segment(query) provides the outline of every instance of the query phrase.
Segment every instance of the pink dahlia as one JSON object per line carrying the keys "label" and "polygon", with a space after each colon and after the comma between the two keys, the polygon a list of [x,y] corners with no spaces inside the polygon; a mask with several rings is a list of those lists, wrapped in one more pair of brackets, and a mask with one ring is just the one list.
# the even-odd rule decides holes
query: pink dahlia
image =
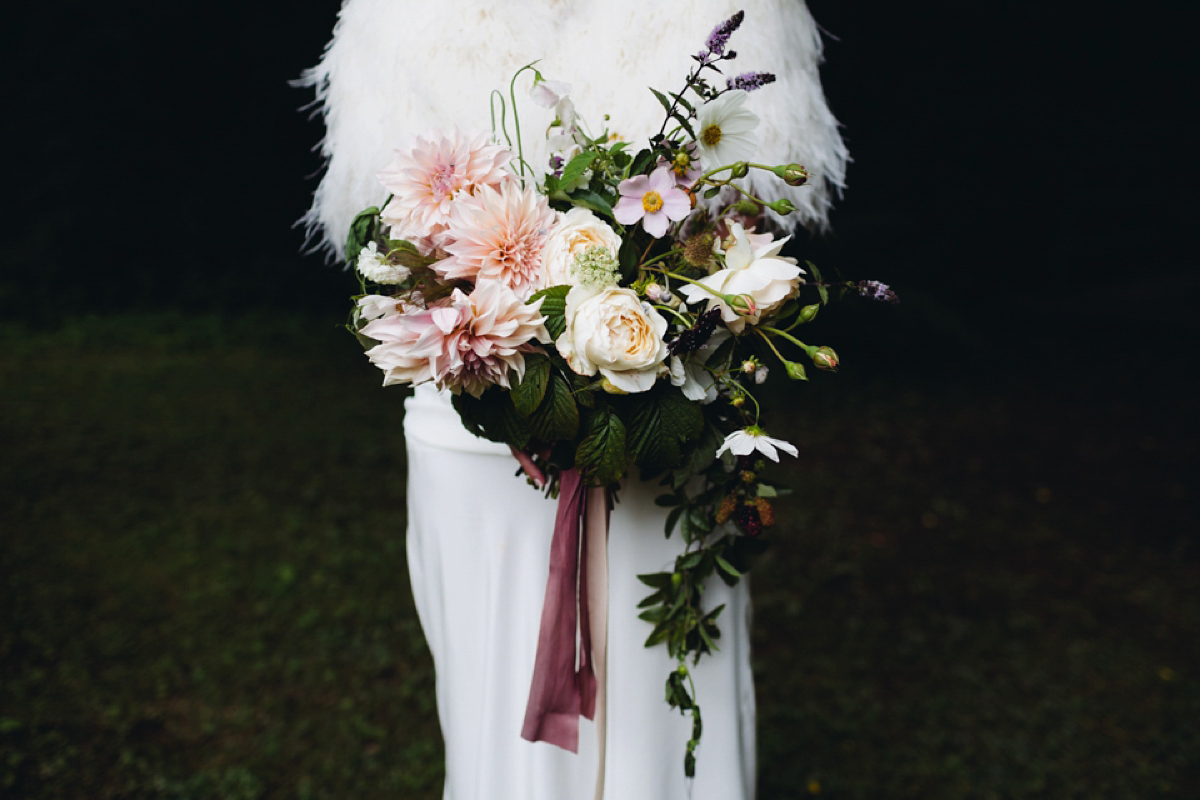
{"label": "pink dahlia", "polygon": [[382,220],[406,238],[417,239],[435,234],[445,226],[449,220],[454,201],[464,195],[474,194],[481,186],[497,187],[511,178],[503,167],[512,159],[512,153],[503,146],[490,144],[486,132],[469,136],[456,129],[443,137],[432,134],[417,138],[409,152],[395,150],[393,162],[378,175],[381,184],[394,195],[381,214]]}
{"label": "pink dahlia", "polygon": [[494,281],[479,282],[469,296],[456,288],[448,304],[431,310],[433,326],[422,335],[421,346],[432,354],[431,363],[434,379],[439,387],[457,393],[463,390],[478,398],[491,384],[510,388],[509,373],[514,371],[519,379],[524,376],[525,363],[523,354],[534,340],[548,342],[549,338],[539,311],[540,303],[528,305],[508,286]]}
{"label": "pink dahlia", "polygon": [[432,266],[448,280],[494,281],[504,284],[523,297],[545,286],[545,272],[541,263],[545,238],[556,221],[555,213],[531,184],[522,189],[516,182],[509,182],[496,189],[482,186],[469,202],[459,204],[448,228],[445,249],[450,256]]}
{"label": "pink dahlia", "polygon": [[397,314],[394,305],[389,313],[368,323],[360,329],[360,333],[380,343],[366,351],[369,360],[384,372],[384,386],[395,384],[419,384],[433,380],[432,364],[428,354],[428,346],[422,346],[422,337],[433,325],[431,312],[427,310],[415,310],[409,313]]}
{"label": "pink dahlia", "polygon": [[691,211],[691,203],[687,193],[677,187],[674,173],[666,165],[656,168],[649,176],[640,175],[621,182],[618,187],[621,197],[614,209],[614,215],[617,221],[624,225],[631,225],[641,220],[645,230],[656,238],[661,238],[666,232],[670,222],[685,219]]}

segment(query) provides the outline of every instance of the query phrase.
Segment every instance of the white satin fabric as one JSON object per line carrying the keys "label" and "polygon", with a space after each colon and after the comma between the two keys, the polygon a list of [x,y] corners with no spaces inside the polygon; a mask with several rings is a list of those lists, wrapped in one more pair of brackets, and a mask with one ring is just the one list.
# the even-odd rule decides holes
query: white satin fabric
{"label": "white satin fabric", "polygon": [[[447,397],[424,385],[407,401],[405,422],[409,473],[407,552],[415,604],[435,662],[437,707],[445,741],[446,767],[445,800],[594,800],[598,757],[595,724],[581,719],[579,754],[519,737],[535,658],[556,505],[526,483],[507,447],[476,438],[463,428]],[[637,603],[650,592],[635,575],[668,569],[683,545],[677,532],[668,540],[663,535],[664,512],[652,502],[659,488],[627,478],[610,521],[605,800],[753,800],[755,778],[755,703],[749,656],[750,602],[745,580],[732,590],[716,579],[704,594],[709,605],[728,604],[721,617],[721,651],[703,659],[693,673],[705,723],[694,784],[684,779],[682,761],[692,722],[666,705],[664,683],[674,664],[663,646],[643,647],[651,625],[637,618]]]}

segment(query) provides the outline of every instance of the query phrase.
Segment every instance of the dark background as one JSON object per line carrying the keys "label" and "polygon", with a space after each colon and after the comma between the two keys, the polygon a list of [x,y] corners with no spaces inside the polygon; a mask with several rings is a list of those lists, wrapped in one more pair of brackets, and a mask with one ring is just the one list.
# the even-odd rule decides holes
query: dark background
{"label": "dark background", "polygon": [[[1196,212],[1184,111],[1192,97],[1194,6],[1188,3],[1078,4],[977,1],[859,7],[815,1],[812,12],[828,33],[824,86],[853,154],[848,191],[833,217],[834,236],[817,244],[816,252],[851,275],[891,282],[949,329],[962,323],[975,333],[1010,342],[1013,328],[1108,318],[1118,339],[1188,322],[1184,293],[1197,285],[1180,234]],[[183,308],[233,310],[340,302],[341,281],[317,259],[297,260],[303,237],[291,224],[304,210],[321,164],[311,149],[322,134],[321,123],[297,111],[311,96],[286,84],[317,61],[331,30],[337,3],[295,2],[284,13],[270,3],[89,3],[50,0],[7,7],[6,92],[10,213],[5,235],[4,310],[26,317],[173,304]],[[981,309],[1006,315],[1007,325],[968,325]],[[1009,314],[1036,310],[1042,314],[1017,326]],[[31,300],[51,295],[61,299],[51,310]]]}
{"label": "dark background", "polygon": [[[1196,257],[1187,234],[1195,228],[1195,3],[1005,2],[854,3],[813,0],[809,7],[828,34],[823,84],[854,158],[830,234],[804,241],[805,255],[828,271],[889,282],[903,299],[897,308],[853,302],[825,313],[814,330],[843,356],[841,374],[805,387],[800,413],[777,424],[806,446],[782,477],[799,489],[755,588],[762,797],[1200,797],[1200,564],[1196,520]],[[351,338],[337,330],[355,285],[341,268],[303,250],[299,219],[319,178],[321,122],[297,110],[312,98],[287,83],[317,61],[334,23],[337,2],[90,3],[46,0],[3,8],[6,211],[0,255],[0,412],[0,797],[435,797],[441,776],[429,665],[402,575],[403,462],[395,393],[382,392]]]}

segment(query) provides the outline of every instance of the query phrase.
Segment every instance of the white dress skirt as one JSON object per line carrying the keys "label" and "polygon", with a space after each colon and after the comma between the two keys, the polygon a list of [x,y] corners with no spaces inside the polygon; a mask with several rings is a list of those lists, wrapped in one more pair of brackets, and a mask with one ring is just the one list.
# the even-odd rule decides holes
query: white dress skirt
{"label": "white dress skirt", "polygon": [[[507,446],[477,438],[463,428],[447,397],[424,385],[405,403],[409,482],[407,550],[413,595],[436,668],[436,699],[446,750],[445,800],[593,800],[599,760],[596,724],[581,718],[578,754],[520,738],[536,653],[556,504],[527,484]],[[703,658],[692,673],[705,722],[694,783],[684,777],[683,758],[692,720],[665,704],[665,681],[674,664],[663,646],[643,647],[651,625],[637,618],[637,603],[652,591],[637,580],[636,574],[668,570],[684,545],[678,534],[664,538],[665,512],[653,503],[659,488],[626,478],[610,521],[606,729],[604,799],[614,800],[752,800],[755,781],[755,700],[749,656],[750,604],[746,580],[731,589],[715,579],[705,592],[706,604],[728,604],[721,618],[721,651]]]}

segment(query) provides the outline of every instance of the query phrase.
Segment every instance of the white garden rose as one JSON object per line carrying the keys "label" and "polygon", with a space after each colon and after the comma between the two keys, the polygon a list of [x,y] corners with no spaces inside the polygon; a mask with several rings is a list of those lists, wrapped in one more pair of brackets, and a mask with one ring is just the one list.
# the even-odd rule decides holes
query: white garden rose
{"label": "white garden rose", "polygon": [[631,393],[646,391],[652,387],[667,355],[667,347],[663,340],[669,323],[647,303],[642,302],[632,289],[617,287],[599,288],[575,287],[568,293],[565,303],[566,329],[556,342],[557,349],[577,374],[591,376],[599,372],[616,388]]}
{"label": "white garden rose", "polygon": [[[680,291],[690,304],[707,303],[707,307],[720,306],[723,319],[729,330],[739,334],[747,323],[754,325],[780,307],[797,290],[802,272],[794,258],[780,256],[779,251],[791,236],[776,240],[760,235],[748,234],[739,223],[731,223],[730,230],[734,243],[724,252],[725,268],[700,280],[699,285],[691,284],[681,287]],[[713,293],[727,296],[749,298],[753,305],[752,313],[740,313]]]}
{"label": "white garden rose", "polygon": [[608,225],[587,209],[575,207],[561,217],[545,240],[542,252],[542,262],[546,277],[546,286],[570,284],[574,286],[581,282],[572,273],[575,256],[583,253],[591,247],[598,246],[608,249],[615,259],[621,245],[621,239]]}

